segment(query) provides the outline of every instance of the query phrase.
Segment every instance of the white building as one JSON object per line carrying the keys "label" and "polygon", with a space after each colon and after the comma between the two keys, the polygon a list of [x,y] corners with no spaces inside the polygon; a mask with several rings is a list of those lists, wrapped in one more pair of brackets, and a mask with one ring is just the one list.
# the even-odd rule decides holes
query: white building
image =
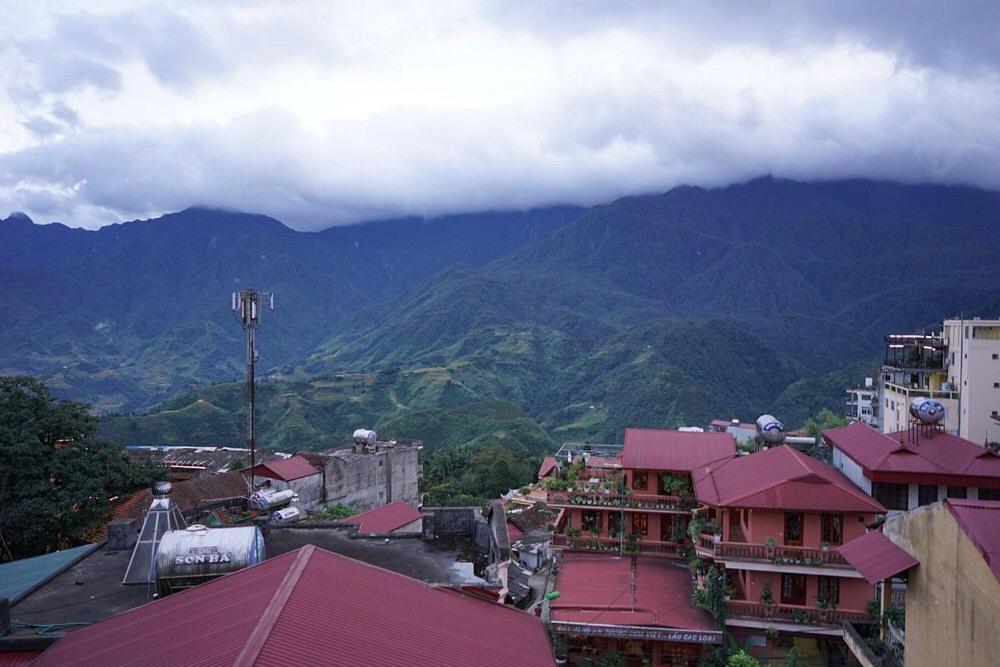
{"label": "white building", "polygon": [[948,383],[959,392],[957,409],[959,435],[979,444],[1000,442],[1000,319],[985,320],[974,318],[970,320],[960,319],[945,320],[943,327],[943,337],[948,349],[947,367]]}
{"label": "white building", "polygon": [[878,389],[872,377],[866,377],[862,386],[847,389],[846,416],[852,420],[862,422],[875,427],[879,426],[878,411],[879,406]]}

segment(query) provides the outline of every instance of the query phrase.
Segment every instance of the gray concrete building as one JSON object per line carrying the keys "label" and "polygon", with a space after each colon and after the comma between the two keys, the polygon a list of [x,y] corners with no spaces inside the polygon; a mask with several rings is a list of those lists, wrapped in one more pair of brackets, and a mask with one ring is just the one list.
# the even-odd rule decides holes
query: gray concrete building
{"label": "gray concrete building", "polygon": [[421,504],[419,485],[423,470],[418,456],[423,443],[414,440],[394,439],[383,441],[378,441],[373,445],[356,444],[350,447],[319,453],[300,453],[314,466],[322,470],[326,505],[340,504],[364,511],[402,499],[416,508]]}

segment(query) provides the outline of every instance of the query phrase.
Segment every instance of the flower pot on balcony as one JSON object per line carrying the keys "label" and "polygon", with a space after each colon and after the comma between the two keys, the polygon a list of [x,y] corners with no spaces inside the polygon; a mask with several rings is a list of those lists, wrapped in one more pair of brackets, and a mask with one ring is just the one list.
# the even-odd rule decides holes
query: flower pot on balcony
{"label": "flower pot on balcony", "polygon": [[717,545],[721,542],[721,534],[712,534],[713,542]]}

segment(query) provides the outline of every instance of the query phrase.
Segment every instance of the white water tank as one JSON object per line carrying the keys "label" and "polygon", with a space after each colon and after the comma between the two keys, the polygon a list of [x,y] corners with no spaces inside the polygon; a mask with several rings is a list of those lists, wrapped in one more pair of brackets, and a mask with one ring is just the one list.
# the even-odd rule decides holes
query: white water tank
{"label": "white water tank", "polygon": [[785,437],[785,428],[783,423],[773,416],[768,414],[760,416],[756,421],[757,431],[763,441],[769,444],[777,444],[782,442]]}
{"label": "white water tank", "polygon": [[301,513],[296,507],[289,507],[273,512],[271,518],[273,522],[283,524],[296,522],[302,517]]}
{"label": "white water tank", "polygon": [[910,402],[909,411],[912,417],[923,423],[931,424],[941,422],[945,416],[945,408],[941,402],[928,398],[915,398]]}
{"label": "white water tank", "polygon": [[356,444],[370,446],[374,446],[377,442],[377,434],[375,431],[367,429],[356,429],[353,434],[353,440]]}
{"label": "white water tank", "polygon": [[251,497],[250,502],[251,506],[259,510],[267,510],[292,501],[296,496],[296,492],[290,489],[280,490],[265,490],[261,489],[254,493]]}
{"label": "white water tank", "polygon": [[252,526],[209,528],[201,524],[194,524],[183,530],[172,530],[165,532],[160,542],[155,561],[155,579],[204,579],[228,573],[264,561],[264,540],[259,528]]}

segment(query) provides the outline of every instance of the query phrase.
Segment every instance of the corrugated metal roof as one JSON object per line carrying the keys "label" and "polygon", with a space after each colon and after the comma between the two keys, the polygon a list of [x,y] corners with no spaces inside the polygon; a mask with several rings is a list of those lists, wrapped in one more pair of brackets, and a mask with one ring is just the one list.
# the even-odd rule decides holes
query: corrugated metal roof
{"label": "corrugated metal roof", "polygon": [[420,519],[423,515],[403,500],[398,500],[388,504],[345,519],[342,523],[352,525],[358,525],[358,533],[371,534],[386,534]]}
{"label": "corrugated metal roof", "polygon": [[601,624],[653,626],[693,630],[715,630],[714,623],[708,614],[696,608],[691,599],[690,575],[686,566],[677,562],[653,557],[618,557],[609,555],[563,552],[555,587],[560,596],[550,604],[552,621]]}
{"label": "corrugated metal roof", "polygon": [[736,453],[735,439],[728,433],[706,432],[687,432],[672,430],[630,428],[626,430],[622,464],[624,468],[667,471],[688,472],[712,462],[735,457]]}
{"label": "corrugated metal roof", "polygon": [[40,650],[0,650],[0,667],[19,667],[30,664],[43,652]]}
{"label": "corrugated metal roof", "polygon": [[552,456],[547,456],[543,458],[537,473],[537,478],[540,479],[544,478],[555,470],[558,464],[556,458]]}
{"label": "corrugated metal roof", "polygon": [[69,634],[42,655],[37,665],[96,664],[216,665],[221,664],[287,665],[306,664],[345,665],[482,665],[486,667],[553,665],[553,659],[541,621],[529,614],[469,596],[460,595],[308,545],[258,565],[178,593]]}
{"label": "corrugated metal roof", "polygon": [[824,431],[824,436],[827,441],[865,469],[878,472],[947,475],[970,475],[1000,479],[1000,455],[961,437],[942,432],[900,431],[890,434],[882,434],[866,424],[856,422],[849,425]]}
{"label": "corrugated metal roof", "polygon": [[982,554],[994,575],[1000,580],[1000,501],[981,501],[949,499],[944,502],[962,529]]}
{"label": "corrugated metal roof", "polygon": [[712,505],[773,509],[885,513],[884,508],[879,503],[856,487],[847,477],[835,469],[786,445],[709,465],[694,471],[695,493],[699,501]]}
{"label": "corrugated metal roof", "polygon": [[0,564],[0,597],[8,597],[13,604],[50,578],[95,550],[99,544],[88,544],[82,546]]}
{"label": "corrugated metal roof", "polygon": [[837,550],[867,581],[873,585],[918,565],[919,561],[893,542],[880,531],[872,531],[841,546]]}
{"label": "corrugated metal roof", "polygon": [[301,455],[296,455],[287,459],[270,461],[256,466],[254,470],[256,475],[285,481],[289,481],[313,475],[320,474],[320,471]]}

